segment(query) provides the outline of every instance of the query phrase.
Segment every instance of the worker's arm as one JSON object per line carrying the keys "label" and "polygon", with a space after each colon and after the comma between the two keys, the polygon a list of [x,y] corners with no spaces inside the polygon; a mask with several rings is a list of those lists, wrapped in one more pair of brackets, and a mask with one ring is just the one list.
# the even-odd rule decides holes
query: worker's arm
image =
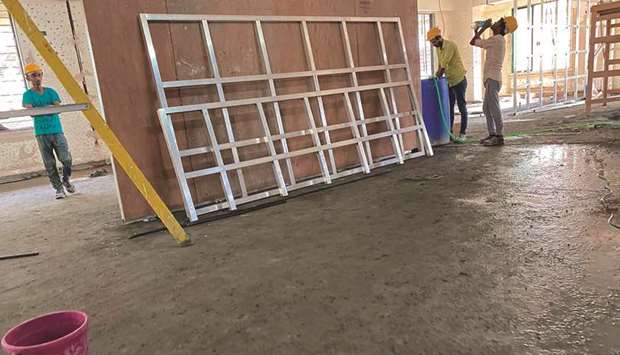
{"label": "worker's arm", "polygon": [[33,105],[31,97],[29,91],[25,91],[22,97],[22,106],[27,109],[29,109],[33,108]]}
{"label": "worker's arm", "polygon": [[436,78],[440,78],[445,74],[446,66],[448,61],[447,58],[452,56],[448,53],[449,51],[444,41],[444,46],[441,51],[437,50],[438,65],[438,69],[436,73]]}
{"label": "worker's arm", "polygon": [[483,26],[476,30],[474,30],[474,35],[470,42],[470,45],[475,46],[477,46],[483,48],[480,42],[484,41],[482,40],[481,39],[480,35],[490,27],[486,26]]}
{"label": "worker's arm", "polygon": [[51,93],[52,105],[57,106],[61,104],[61,99],[59,95],[54,89],[48,88],[48,91],[49,89]]}

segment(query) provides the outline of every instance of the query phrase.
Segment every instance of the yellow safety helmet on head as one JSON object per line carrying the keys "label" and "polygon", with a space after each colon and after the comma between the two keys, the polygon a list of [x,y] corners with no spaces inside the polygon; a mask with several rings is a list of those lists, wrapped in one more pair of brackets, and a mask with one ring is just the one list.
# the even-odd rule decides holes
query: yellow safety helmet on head
{"label": "yellow safety helmet on head", "polygon": [[427,33],[427,40],[430,41],[437,37],[437,36],[441,36],[441,30],[437,27],[432,27]]}
{"label": "yellow safety helmet on head", "polygon": [[508,16],[504,18],[506,33],[511,33],[515,32],[518,27],[518,23],[516,18],[512,16]]}
{"label": "yellow safety helmet on head", "polygon": [[34,63],[30,63],[25,66],[24,71],[26,75],[37,72],[41,72],[42,71],[41,67]]}

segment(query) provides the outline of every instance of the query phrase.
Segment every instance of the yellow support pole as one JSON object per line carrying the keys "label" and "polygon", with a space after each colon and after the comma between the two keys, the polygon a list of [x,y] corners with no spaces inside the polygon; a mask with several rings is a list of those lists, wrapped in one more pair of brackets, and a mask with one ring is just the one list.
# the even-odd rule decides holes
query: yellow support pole
{"label": "yellow support pole", "polygon": [[140,169],[97,110],[88,97],[63,63],[48,41],[44,37],[36,25],[21,5],[18,0],[0,0],[4,3],[13,19],[22,29],[56,75],[59,80],[76,103],[88,103],[88,109],[83,112],[86,118],[112,152],[113,156],[130,178],[133,183],[146,200],[179,245],[189,245],[191,241],[176,219]]}

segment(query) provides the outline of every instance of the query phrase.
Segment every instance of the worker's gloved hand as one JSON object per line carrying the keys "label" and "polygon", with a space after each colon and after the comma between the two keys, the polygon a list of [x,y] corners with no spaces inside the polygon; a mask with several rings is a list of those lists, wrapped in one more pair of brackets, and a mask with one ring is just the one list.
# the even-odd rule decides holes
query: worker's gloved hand
{"label": "worker's gloved hand", "polygon": [[445,73],[445,69],[444,68],[440,68],[436,73],[436,78],[440,79],[441,78],[443,77]]}

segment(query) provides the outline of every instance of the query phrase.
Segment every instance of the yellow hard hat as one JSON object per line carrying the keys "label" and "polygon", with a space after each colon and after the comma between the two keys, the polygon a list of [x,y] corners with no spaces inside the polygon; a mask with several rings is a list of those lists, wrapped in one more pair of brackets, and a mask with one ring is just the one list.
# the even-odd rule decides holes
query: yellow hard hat
{"label": "yellow hard hat", "polygon": [[505,23],[506,33],[511,33],[515,32],[518,27],[518,23],[516,18],[512,16],[508,16],[504,18]]}
{"label": "yellow hard hat", "polygon": [[430,41],[438,36],[441,36],[441,30],[437,27],[432,27],[427,33],[427,40]]}
{"label": "yellow hard hat", "polygon": [[34,63],[30,63],[25,66],[24,71],[26,75],[36,72],[40,72],[42,71],[41,67]]}

